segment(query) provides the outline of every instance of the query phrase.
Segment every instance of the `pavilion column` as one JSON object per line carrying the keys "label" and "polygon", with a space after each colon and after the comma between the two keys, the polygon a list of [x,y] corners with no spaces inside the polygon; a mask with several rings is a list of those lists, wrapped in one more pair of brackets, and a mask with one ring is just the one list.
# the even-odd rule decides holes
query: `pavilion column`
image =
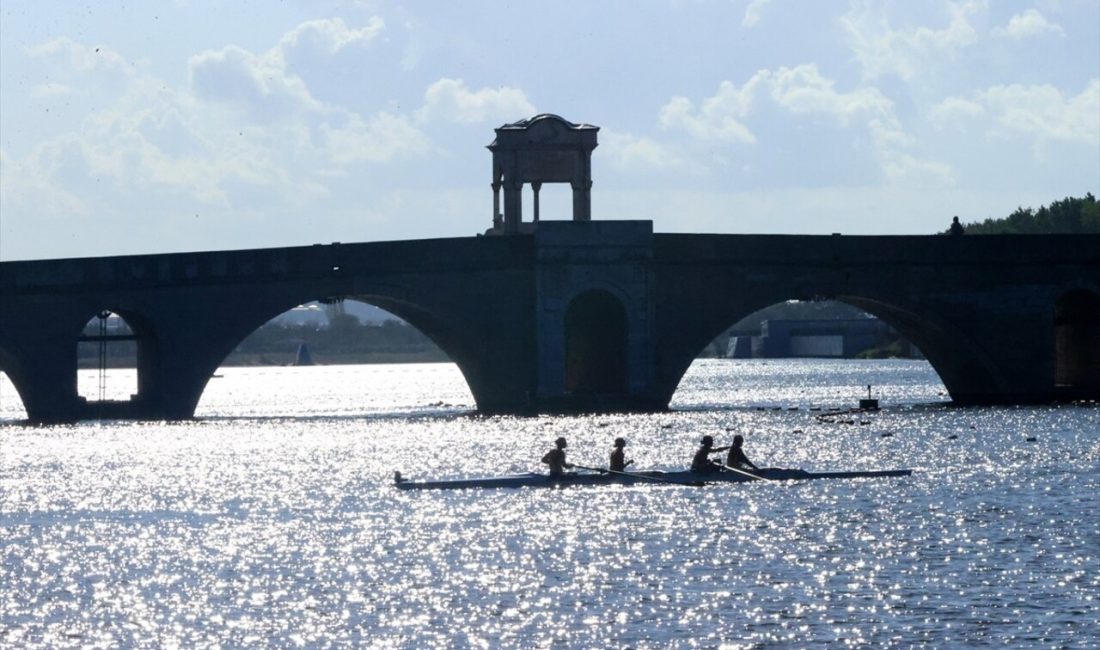
{"label": "pavilion column", "polygon": [[491,185],[493,190],[493,211],[492,220],[493,228],[498,229],[502,227],[502,219],[500,211],[500,191],[502,184],[499,179],[495,179]]}
{"label": "pavilion column", "polygon": [[532,182],[533,196],[533,221],[537,223],[540,218],[540,211],[539,194],[542,183],[540,182]]}
{"label": "pavilion column", "polygon": [[590,199],[592,182],[589,180],[578,183],[576,182],[572,183],[573,195],[573,221],[591,221],[591,210]]}
{"label": "pavilion column", "polygon": [[523,184],[506,179],[504,183],[504,221],[505,231],[509,233],[515,233],[519,231],[519,225],[522,220],[522,190]]}

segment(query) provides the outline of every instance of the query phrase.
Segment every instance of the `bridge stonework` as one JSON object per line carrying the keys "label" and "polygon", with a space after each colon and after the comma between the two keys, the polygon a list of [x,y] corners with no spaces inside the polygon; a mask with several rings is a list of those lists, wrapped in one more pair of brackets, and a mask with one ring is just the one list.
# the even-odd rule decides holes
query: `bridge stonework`
{"label": "bridge stonework", "polygon": [[[525,413],[552,410],[658,410],[666,408],[683,374],[697,354],[729,325],[758,309],[788,299],[834,298],[856,306],[885,320],[921,348],[956,402],[963,404],[1020,403],[1100,398],[1100,236],[809,236],[653,234],[649,221],[541,222],[532,233],[507,236],[328,245],[289,248],[0,263],[0,366],[16,385],[31,421],[71,421],[90,418],[178,419],[192,417],[206,383],[227,355],[250,333],[276,315],[313,299],[350,298],[374,304],[398,315],[433,339],[459,366],[481,411]],[[77,340],[88,319],[104,309],[120,314],[132,326],[138,343],[138,393],[128,402],[88,403],[76,393]]]}

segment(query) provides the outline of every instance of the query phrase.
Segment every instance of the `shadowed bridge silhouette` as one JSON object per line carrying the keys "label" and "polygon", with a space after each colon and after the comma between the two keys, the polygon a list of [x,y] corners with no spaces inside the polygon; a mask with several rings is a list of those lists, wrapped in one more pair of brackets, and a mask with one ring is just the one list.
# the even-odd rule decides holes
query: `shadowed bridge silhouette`
{"label": "shadowed bridge silhouette", "polygon": [[[1100,398],[1100,235],[944,236],[819,236],[655,234],[649,221],[591,221],[589,157],[599,128],[542,115],[499,128],[493,146],[494,223],[487,236],[247,250],[0,263],[0,368],[11,377],[31,421],[70,421],[92,418],[177,419],[191,417],[207,382],[228,354],[247,336],[274,316],[312,300],[353,299],[376,305],[404,319],[433,340],[460,367],[480,411],[518,413],[569,410],[663,410],[698,352],[730,325],[758,309],[784,300],[828,298],[849,303],[886,321],[920,348],[957,404],[1027,403]],[[129,401],[89,402],[77,392],[77,346],[90,319],[108,311],[124,317],[137,348],[137,392]],[[573,221],[538,221],[538,188],[544,182],[569,182],[573,189]],[[520,193],[525,182],[535,191],[535,222],[523,223]]]}
{"label": "shadowed bridge silhouette", "polygon": [[[650,222],[543,222],[532,234],[213,252],[0,263],[0,366],[16,386],[31,421],[68,421],[96,417],[174,419],[191,417],[206,383],[225,357],[250,333],[276,315],[314,299],[349,298],[377,305],[408,321],[437,343],[459,366],[481,411],[664,410],[691,360],[726,327],[762,307],[789,299],[831,298],[852,304],[886,321],[922,349],[957,404],[1026,403],[1100,397],[1100,236],[777,236],[652,234]],[[130,401],[92,404],[76,393],[77,345],[88,319],[105,310],[119,314],[130,324],[137,347],[138,392]]]}

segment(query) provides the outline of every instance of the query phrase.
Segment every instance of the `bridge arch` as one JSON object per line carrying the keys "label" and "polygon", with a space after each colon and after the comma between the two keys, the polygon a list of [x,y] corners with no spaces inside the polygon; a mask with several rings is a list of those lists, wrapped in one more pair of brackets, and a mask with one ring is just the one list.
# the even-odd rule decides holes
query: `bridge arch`
{"label": "bridge arch", "polygon": [[920,350],[956,402],[968,402],[969,394],[960,387],[975,386],[1005,388],[1006,382],[979,341],[974,341],[964,332],[937,314],[867,292],[836,293],[831,291],[816,292],[802,284],[787,291],[776,285],[755,292],[750,290],[740,300],[714,305],[713,314],[705,320],[700,328],[681,333],[688,340],[679,347],[683,356],[673,373],[675,380],[668,393],[670,399],[694,359],[719,335],[740,320],[764,308],[796,296],[800,299],[819,295],[861,309],[885,322]]}
{"label": "bridge arch", "polygon": [[[25,401],[20,387],[22,383],[20,377],[23,370],[19,365],[18,358],[0,345],[0,371],[6,378],[7,382],[11,384],[12,388],[7,390],[0,389],[0,398],[5,406],[0,411],[0,420],[4,419],[5,412],[11,411],[17,413],[21,410],[26,415]],[[18,401],[18,406],[11,405],[12,401]]]}
{"label": "bridge arch", "polygon": [[1055,302],[1053,315],[1054,335],[1055,386],[1060,389],[1096,393],[1100,388],[1100,294],[1086,289],[1074,289],[1061,294]]}
{"label": "bridge arch", "polygon": [[[310,290],[298,292],[288,292],[266,302],[261,309],[254,309],[236,323],[233,333],[220,344],[216,357],[205,365],[206,371],[203,380],[203,386],[225,360],[248,336],[267,323],[295,307],[312,302],[330,303],[343,300],[360,302],[380,308],[404,321],[428,338],[456,364],[475,400],[478,398],[478,384],[471,377],[470,367],[477,362],[478,356],[463,337],[462,329],[453,325],[447,318],[405,298],[401,287],[373,287],[369,290],[335,294]],[[195,400],[196,406],[201,395],[201,389]]]}
{"label": "bridge arch", "polygon": [[973,340],[966,332],[954,326],[936,314],[896,305],[893,301],[854,295],[836,296],[838,300],[857,307],[881,319],[900,333],[918,348],[938,375],[955,402],[970,401],[963,386],[982,386],[986,390],[1007,388],[1007,382],[980,341]]}
{"label": "bridge arch", "polygon": [[598,288],[581,291],[570,300],[564,314],[565,362],[565,388],[568,393],[581,396],[616,395],[625,393],[627,389],[628,339],[628,320],[623,301],[607,289]]}

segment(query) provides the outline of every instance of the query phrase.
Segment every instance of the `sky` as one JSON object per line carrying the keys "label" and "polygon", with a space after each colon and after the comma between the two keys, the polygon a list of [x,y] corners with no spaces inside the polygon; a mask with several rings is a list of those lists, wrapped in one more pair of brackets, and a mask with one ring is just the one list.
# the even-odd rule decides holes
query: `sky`
{"label": "sky", "polygon": [[[388,1],[6,0],[0,6],[0,261],[247,248],[476,235],[492,225],[491,143],[497,126],[544,112],[601,127],[593,157],[593,219],[651,219],[657,232],[828,234],[924,234],[942,231],[956,214],[965,223],[1100,190],[1100,0],[701,0],[506,2]],[[542,218],[570,218],[569,186],[545,185],[541,193]]]}

